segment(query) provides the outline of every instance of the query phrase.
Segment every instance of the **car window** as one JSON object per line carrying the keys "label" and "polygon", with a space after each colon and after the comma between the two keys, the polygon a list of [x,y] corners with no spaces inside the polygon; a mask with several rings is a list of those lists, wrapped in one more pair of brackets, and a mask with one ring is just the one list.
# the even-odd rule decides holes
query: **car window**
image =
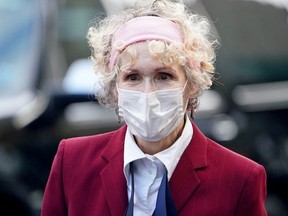
{"label": "car window", "polygon": [[39,57],[40,41],[40,23],[41,21],[39,13],[38,2],[37,0],[12,0],[8,1],[0,1],[0,26],[1,30],[0,39],[0,97],[8,96],[12,94],[16,94],[31,86],[35,78],[35,73],[37,66],[36,62]]}

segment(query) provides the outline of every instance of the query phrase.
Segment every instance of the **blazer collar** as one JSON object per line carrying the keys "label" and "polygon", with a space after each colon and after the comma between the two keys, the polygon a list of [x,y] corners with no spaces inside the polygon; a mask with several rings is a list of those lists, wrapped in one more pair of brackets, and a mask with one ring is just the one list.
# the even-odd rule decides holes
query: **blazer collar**
{"label": "blazer collar", "polygon": [[174,199],[177,210],[180,211],[189,198],[190,198],[200,184],[200,181],[197,175],[196,170],[207,166],[207,139],[197,127],[193,122],[193,129],[194,131],[192,139],[190,143],[184,152],[169,182],[172,195],[173,199]]}
{"label": "blazer collar", "polygon": [[124,139],[127,127],[123,126],[113,134],[104,151],[102,155],[103,159],[107,162],[107,164],[101,173],[101,177],[104,191],[107,202],[112,216],[124,215],[124,213],[128,205],[127,185],[126,180],[124,176],[123,170],[124,152]]}
{"label": "blazer collar", "polygon": [[[190,143],[184,152],[189,158],[189,159],[193,165],[194,169],[196,169],[207,166],[207,141],[205,136],[194,123],[192,123],[193,129],[193,135],[192,139]],[[103,158],[109,162],[110,161],[117,155],[120,153],[123,153],[124,149],[124,141],[127,128],[127,127],[128,126],[124,125],[112,135],[112,137],[108,143],[106,148],[102,155]],[[121,156],[124,158],[124,155]]]}

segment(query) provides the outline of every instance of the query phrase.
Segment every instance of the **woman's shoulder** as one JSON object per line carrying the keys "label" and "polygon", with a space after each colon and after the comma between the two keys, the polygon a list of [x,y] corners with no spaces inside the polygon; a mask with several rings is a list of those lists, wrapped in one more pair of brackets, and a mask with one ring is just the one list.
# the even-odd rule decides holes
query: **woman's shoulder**
{"label": "woman's shoulder", "polygon": [[232,150],[217,143],[212,140],[208,139],[208,146],[207,152],[208,160],[210,160],[210,163],[217,166],[221,166],[226,167],[227,170],[237,170],[237,172],[242,173],[242,174],[247,173],[248,175],[254,172],[262,172],[264,169],[262,165],[245,155],[243,155]]}
{"label": "woman's shoulder", "polygon": [[85,152],[87,153],[90,152],[94,154],[96,154],[102,152],[111,141],[116,142],[115,145],[121,142],[121,139],[124,143],[124,139],[126,131],[126,126],[123,126],[117,130],[99,134],[93,135],[74,137],[70,138],[62,139],[59,145],[59,148],[61,148],[65,149],[65,153],[68,154],[74,154],[74,153],[78,155]]}
{"label": "woman's shoulder", "polygon": [[[205,157],[207,157],[207,162],[211,166],[215,166],[220,165],[218,166],[238,167],[236,168],[247,170],[247,168],[255,168],[262,167],[261,165],[254,161],[250,158],[249,157],[236,152],[224,146],[205,136],[194,123],[193,126],[194,134],[193,136],[194,144],[197,143],[199,149],[199,145],[200,145],[202,149],[202,153],[206,154]],[[192,155],[196,154],[191,152]]]}
{"label": "woman's shoulder", "polygon": [[87,145],[92,144],[96,142],[104,142],[110,139],[116,132],[117,131],[109,131],[109,132],[98,134],[82,136],[74,137],[67,138],[62,140],[61,142],[65,141],[67,145],[68,143],[71,147],[75,145]]}

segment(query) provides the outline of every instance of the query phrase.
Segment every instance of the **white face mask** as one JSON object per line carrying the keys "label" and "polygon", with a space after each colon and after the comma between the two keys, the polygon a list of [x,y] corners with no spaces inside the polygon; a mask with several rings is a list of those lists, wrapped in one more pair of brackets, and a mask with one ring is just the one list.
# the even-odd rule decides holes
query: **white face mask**
{"label": "white face mask", "polygon": [[184,115],[183,104],[183,96],[182,94],[186,85],[182,88],[155,91],[147,94],[139,91],[127,90],[118,88],[118,92],[119,96],[118,99],[119,115],[123,117],[131,133],[140,138],[147,141],[158,141],[164,138],[170,134],[178,126]]}

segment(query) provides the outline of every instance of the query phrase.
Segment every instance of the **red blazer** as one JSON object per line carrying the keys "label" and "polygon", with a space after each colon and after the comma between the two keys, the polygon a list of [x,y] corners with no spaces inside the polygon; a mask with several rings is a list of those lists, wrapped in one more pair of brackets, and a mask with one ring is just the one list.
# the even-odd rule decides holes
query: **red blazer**
{"label": "red blazer", "polygon": [[[174,201],[180,216],[255,216],[267,215],[264,205],[266,197],[266,173],[262,166],[250,160],[219,145],[203,135],[193,123],[194,132],[192,141],[184,152],[169,182]],[[54,159],[45,191],[41,216],[90,216],[94,215],[113,216],[123,216],[128,204],[126,182],[123,172],[123,150],[126,125],[119,130],[99,135],[74,138],[61,141],[56,155]]]}

